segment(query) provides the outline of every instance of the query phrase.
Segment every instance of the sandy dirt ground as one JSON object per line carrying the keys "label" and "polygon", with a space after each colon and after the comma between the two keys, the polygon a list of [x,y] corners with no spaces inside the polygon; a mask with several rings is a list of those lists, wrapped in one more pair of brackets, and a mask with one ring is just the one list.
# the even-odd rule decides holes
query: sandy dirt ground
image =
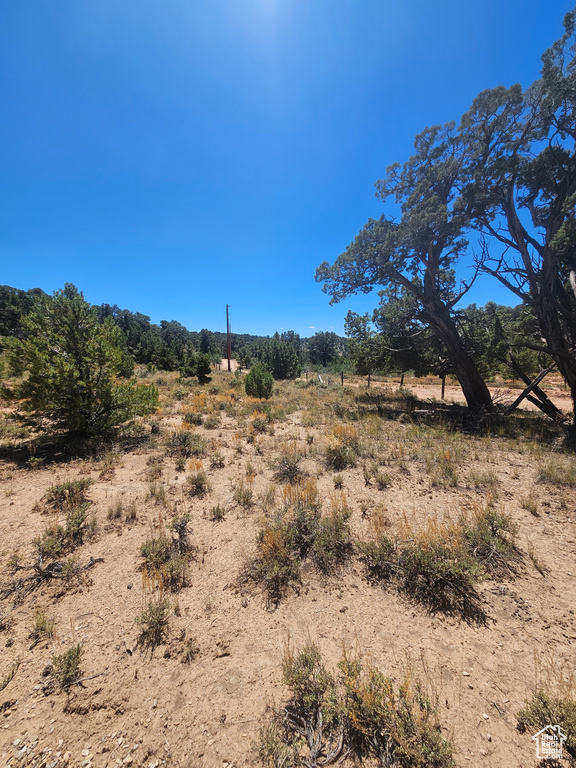
{"label": "sandy dirt ground", "polygon": [[[526,767],[538,764],[531,734],[518,732],[516,714],[539,680],[561,688],[576,660],[576,496],[574,484],[543,478],[542,467],[555,461],[568,478],[575,458],[563,452],[559,443],[535,435],[477,437],[416,424],[411,418],[388,420],[374,414],[346,422],[356,429],[364,447],[356,466],[336,472],[326,467],[325,452],[343,408],[360,408],[350,382],[343,392],[288,385],[269,401],[279,414],[262,432],[255,429],[258,409],[220,372],[209,387],[181,392],[177,381],[157,374],[164,406],[132,444],[103,446],[96,455],[65,459],[48,456],[35,464],[10,451],[19,441],[6,436],[0,466],[0,578],[4,591],[0,606],[0,685],[9,680],[0,692],[0,766],[58,767],[169,766],[208,768],[257,765],[253,745],[270,707],[279,707],[288,697],[282,682],[282,657],[288,641],[298,648],[310,639],[319,645],[328,666],[335,669],[344,647],[352,648],[398,681],[408,671],[427,685],[437,701],[444,734],[454,741],[456,766]],[[254,556],[258,527],[274,493],[281,497],[283,485],[274,479],[274,461],[286,443],[301,448],[301,472],[315,480],[325,508],[341,482],[356,538],[369,537],[371,513],[377,509],[387,516],[391,531],[432,519],[453,519],[493,499],[517,523],[521,559],[517,574],[485,579],[477,586],[486,621],[478,622],[432,612],[393,588],[369,582],[359,557],[351,556],[337,573],[326,576],[305,561],[299,583],[288,589],[277,607],[270,605],[261,586],[242,580],[243,565]],[[13,588],[14,579],[30,572],[9,570],[16,554],[23,565],[34,562],[34,541],[48,526],[63,523],[63,513],[47,502],[47,491],[55,485],[90,477],[87,493],[93,527],[74,551],[76,573],[68,580],[48,579],[28,593]],[[185,588],[169,594],[168,637],[151,651],[138,644],[140,628],[136,620],[156,593],[142,576],[140,546],[166,529],[172,515],[191,514],[190,537],[193,549]],[[56,656],[80,643],[82,682],[60,691],[46,689],[46,671]],[[206,455],[187,459],[182,472],[169,442],[191,412],[203,414],[204,423],[185,427],[205,441]],[[210,485],[205,495],[191,496],[187,477],[201,465]],[[419,385],[408,380],[405,384],[422,399],[440,399],[440,384]],[[35,638],[32,634],[41,613],[54,621],[53,635]],[[438,481],[434,466],[448,456],[455,469],[449,482]],[[389,479],[381,484],[366,479],[365,467],[373,465]],[[244,482],[252,492],[252,503],[242,507],[235,492]],[[570,409],[566,394],[559,386],[548,392],[561,408]],[[459,400],[459,389],[449,386],[445,398]],[[183,661],[190,639],[197,653]],[[222,519],[214,520],[214,507],[223,509]],[[132,507],[135,519],[127,521],[124,513]],[[498,393],[513,399],[518,389]]]}

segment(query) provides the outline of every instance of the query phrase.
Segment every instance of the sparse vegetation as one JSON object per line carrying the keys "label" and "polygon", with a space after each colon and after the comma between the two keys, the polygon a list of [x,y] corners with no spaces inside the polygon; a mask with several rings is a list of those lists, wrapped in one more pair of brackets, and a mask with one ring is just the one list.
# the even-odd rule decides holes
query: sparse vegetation
{"label": "sparse vegetation", "polygon": [[532,734],[537,732],[548,725],[559,725],[566,738],[563,751],[569,758],[570,764],[576,764],[576,701],[572,698],[561,698],[553,696],[542,688],[538,688],[532,694],[530,698],[526,700],[524,708],[517,713],[518,729],[522,732],[529,730]]}
{"label": "sparse vegetation", "polygon": [[398,686],[371,664],[363,664],[362,659],[345,652],[338,666],[341,675],[337,676],[325,668],[319,648],[313,643],[308,643],[298,652],[288,646],[285,651],[283,665],[283,681],[290,693],[290,699],[282,709],[272,715],[268,723],[261,728],[255,748],[258,757],[263,766],[336,765],[347,757],[360,761],[366,758],[377,760],[380,765],[401,768],[454,768],[453,747],[442,735],[437,708],[419,682],[408,675]]}
{"label": "sparse vegetation", "polygon": [[60,690],[66,689],[77,682],[81,676],[81,671],[80,667],[83,654],[83,649],[81,644],[77,644],[62,654],[52,656],[51,662],[46,671],[45,690],[50,691],[55,689]]}
{"label": "sparse vegetation", "polygon": [[155,647],[163,643],[166,638],[168,632],[170,604],[167,598],[160,592],[158,595],[149,597],[141,613],[136,617],[135,622],[140,629],[138,644],[149,650],[153,651]]}

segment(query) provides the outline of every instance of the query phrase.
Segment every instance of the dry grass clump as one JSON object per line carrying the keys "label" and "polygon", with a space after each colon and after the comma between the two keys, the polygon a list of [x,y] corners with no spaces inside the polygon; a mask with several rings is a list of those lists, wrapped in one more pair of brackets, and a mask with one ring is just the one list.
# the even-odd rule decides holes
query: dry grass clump
{"label": "dry grass clump", "polygon": [[45,496],[46,501],[55,508],[61,510],[70,510],[87,503],[86,492],[92,482],[91,478],[85,477],[75,481],[70,481],[52,486],[46,491]]}
{"label": "dry grass clump", "polygon": [[339,676],[325,668],[319,648],[311,641],[296,653],[289,645],[285,651],[283,665],[283,681],[290,692],[290,700],[261,729],[255,751],[261,763],[266,766],[314,766],[338,764],[348,757],[360,762],[365,758],[377,761],[379,765],[400,768],[453,768],[452,744],[443,737],[436,707],[419,682],[408,676],[397,686],[371,664],[364,665],[359,657],[353,657],[345,652],[338,666]]}
{"label": "dry grass clump", "polygon": [[192,517],[188,514],[175,515],[170,522],[169,530],[173,534],[169,536],[161,520],[158,521],[157,534],[150,537],[140,546],[140,554],[142,561],[140,568],[148,583],[152,585],[156,584],[163,589],[168,589],[174,592],[183,588],[187,582],[187,569],[192,550],[189,538],[189,523]]}
{"label": "dry grass clump", "polygon": [[426,470],[430,477],[431,485],[437,487],[456,487],[458,484],[458,454],[450,447],[445,446],[430,453],[425,457],[425,464]]}
{"label": "dry grass clump", "polygon": [[140,633],[138,639],[137,644],[153,651],[155,647],[165,641],[168,631],[169,622],[170,602],[161,591],[159,594],[148,597],[140,614],[136,617],[135,622],[140,629]]}
{"label": "dry grass clump", "polygon": [[540,463],[538,471],[538,482],[547,482],[556,485],[565,485],[573,487],[576,486],[576,461],[572,458],[556,456],[551,456]]}
{"label": "dry grass clump", "polygon": [[234,501],[240,506],[246,509],[251,508],[254,502],[254,496],[253,487],[254,475],[251,474],[241,478],[235,483],[233,494]]}
{"label": "dry grass clump", "polygon": [[203,496],[211,489],[208,481],[208,477],[203,467],[203,464],[201,460],[196,459],[190,461],[189,466],[191,470],[190,474],[186,478],[186,488],[189,494],[193,496]]}
{"label": "dry grass clump", "polygon": [[360,452],[360,443],[358,431],[354,426],[346,424],[337,424],[331,427],[330,433],[331,439],[325,449],[324,453],[326,465],[328,468],[338,472],[347,468],[356,466],[358,456]]}
{"label": "dry grass clump", "polygon": [[277,481],[287,483],[295,483],[302,474],[300,463],[305,453],[296,441],[290,441],[281,445],[281,453],[273,462],[274,476]]}
{"label": "dry grass clump", "polygon": [[46,693],[55,690],[62,690],[68,688],[79,680],[81,676],[81,671],[80,667],[83,654],[83,650],[81,644],[77,644],[62,654],[53,656],[50,663],[44,672],[45,681],[44,686]]}
{"label": "dry grass clump", "polygon": [[463,513],[457,523],[430,518],[419,528],[413,526],[405,519],[397,535],[393,538],[387,529],[389,524],[380,515],[371,517],[370,539],[360,544],[361,557],[365,564],[368,576],[371,580],[388,582],[431,609],[459,615],[466,619],[485,620],[475,585],[483,577],[502,576],[514,574],[523,557],[515,545],[517,526],[502,508],[496,509],[490,498],[487,503],[475,505],[470,514]]}
{"label": "dry grass clump", "polygon": [[497,510],[490,498],[486,503],[473,505],[472,514],[461,516],[460,523],[469,553],[482,567],[486,574],[500,577],[516,572],[517,565],[522,561],[521,554],[514,543],[518,532],[518,526],[504,510],[501,504]]}
{"label": "dry grass clump", "polygon": [[257,582],[263,583],[267,592],[269,601],[277,605],[286,588],[291,582],[298,581],[301,563],[309,557],[319,570],[327,573],[336,571],[350,555],[353,547],[352,534],[348,522],[350,515],[344,494],[332,494],[330,511],[322,515],[316,481],[310,478],[282,488],[280,508],[273,511],[270,517],[263,522],[257,537],[257,555],[245,568],[244,575]]}
{"label": "dry grass clump", "polygon": [[415,529],[405,521],[400,536],[394,539],[382,530],[371,540],[360,544],[360,551],[370,579],[393,583],[410,597],[424,604],[431,610],[458,614],[465,618],[481,618],[483,614],[475,586],[482,573],[479,563],[470,555],[462,529],[459,525],[431,518],[419,529]]}
{"label": "dry grass clump", "polygon": [[34,646],[46,638],[52,638],[54,633],[55,622],[54,618],[50,617],[44,609],[37,608],[34,614],[32,626],[29,637],[33,642]]}

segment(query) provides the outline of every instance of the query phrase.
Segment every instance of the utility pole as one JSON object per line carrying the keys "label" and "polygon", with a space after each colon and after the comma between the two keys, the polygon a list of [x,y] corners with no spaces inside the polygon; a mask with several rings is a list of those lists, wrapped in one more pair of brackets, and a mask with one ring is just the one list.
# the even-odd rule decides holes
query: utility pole
{"label": "utility pole", "polygon": [[231,372],[231,338],[229,316],[229,306],[230,305],[226,304],[226,311],[227,333],[227,351],[228,371]]}

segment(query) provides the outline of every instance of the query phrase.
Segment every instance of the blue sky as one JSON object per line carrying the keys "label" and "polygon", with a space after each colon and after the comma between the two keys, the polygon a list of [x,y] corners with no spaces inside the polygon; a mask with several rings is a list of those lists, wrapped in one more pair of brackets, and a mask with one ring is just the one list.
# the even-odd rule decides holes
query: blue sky
{"label": "blue sky", "polygon": [[[562,18],[573,4],[557,0],[436,0],[169,0],[30,0],[1,4],[0,21],[0,283],[51,292],[73,281],[91,303],[109,303],[150,315],[153,321],[176,319],[191,329],[225,329],[225,303],[230,303],[233,331],[265,334],[292,328],[303,336],[330,329],[342,334],[345,312],[373,309],[376,295],[356,297],[333,307],[314,280],[315,268],[324,260],[333,261],[368,219],[385,211],[374,195],[374,185],[390,163],[410,157],[414,135],[425,126],[459,118],[479,91],[501,84],[530,84],[539,74],[541,53],[562,34]],[[516,303],[492,282],[475,287],[469,301]]]}

